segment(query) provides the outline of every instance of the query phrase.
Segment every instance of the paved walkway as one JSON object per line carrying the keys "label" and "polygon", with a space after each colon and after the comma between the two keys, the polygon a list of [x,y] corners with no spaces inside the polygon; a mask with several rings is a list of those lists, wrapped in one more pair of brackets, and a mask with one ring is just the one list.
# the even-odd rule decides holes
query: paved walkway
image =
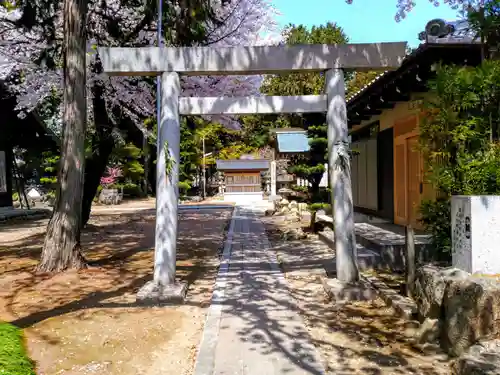
{"label": "paved walkway", "polygon": [[248,208],[238,207],[235,211],[224,250],[223,260],[217,280],[212,304],[209,311],[202,341],[198,355],[195,371],[195,375],[270,375],[285,374],[289,375],[324,374],[319,358],[291,297],[284,277],[278,266],[276,255],[270,248],[264,227],[255,212]]}

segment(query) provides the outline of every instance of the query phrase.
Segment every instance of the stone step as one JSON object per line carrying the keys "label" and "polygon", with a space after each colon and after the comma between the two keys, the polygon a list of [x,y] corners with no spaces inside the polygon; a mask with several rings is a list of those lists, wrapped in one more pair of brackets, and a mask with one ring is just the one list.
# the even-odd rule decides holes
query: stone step
{"label": "stone step", "polygon": [[[375,252],[380,257],[378,267],[387,268],[396,271],[404,271],[405,235],[388,228],[393,227],[397,227],[396,225],[384,223],[373,223],[359,222],[355,224],[356,242],[360,245]],[[424,261],[430,258],[430,236],[426,235],[416,235],[416,241],[415,246],[417,261]],[[333,223],[332,217],[328,215],[318,215],[316,219],[320,222],[326,222],[330,227]],[[333,246],[333,235],[330,235],[328,241],[329,246]],[[404,231],[402,227],[398,231],[400,232]]]}
{"label": "stone step", "polygon": [[[361,271],[365,270],[376,269],[380,267],[381,259],[380,255],[374,251],[358,243],[356,243],[357,248],[358,266]],[[328,245],[331,249],[335,249],[333,232],[329,231],[319,232],[318,235],[321,241]],[[335,267],[335,262],[333,261],[327,267],[325,264],[325,269],[328,274],[334,273]]]}
{"label": "stone step", "polygon": [[[380,227],[374,224],[366,223],[355,223],[356,239],[358,243],[371,249],[380,255],[382,260],[382,266],[397,271],[403,271],[405,266],[405,251],[406,247],[405,240],[405,235],[386,229]],[[428,258],[427,252],[429,252],[430,236],[426,235],[415,235],[415,250],[417,259],[424,259]]]}
{"label": "stone step", "polygon": [[33,209],[29,210],[25,209],[5,209],[0,211],[0,224],[6,224],[22,220],[29,220],[31,221],[49,218],[51,214],[51,210],[45,209]]}

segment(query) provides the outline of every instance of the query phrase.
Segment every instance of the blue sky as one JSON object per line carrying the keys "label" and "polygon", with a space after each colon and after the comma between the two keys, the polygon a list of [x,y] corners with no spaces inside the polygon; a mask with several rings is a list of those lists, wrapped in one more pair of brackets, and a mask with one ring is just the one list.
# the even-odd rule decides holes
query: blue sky
{"label": "blue sky", "polygon": [[427,22],[434,18],[442,18],[446,20],[456,20],[456,11],[452,10],[446,5],[436,7],[427,0],[416,0],[417,5],[405,19],[398,23],[393,19],[396,12],[396,0],[353,0],[353,5],[346,4],[344,0],[270,0],[282,15],[278,19],[279,25],[284,26],[289,23],[302,24],[309,26],[324,24],[329,21],[335,22],[342,27],[353,43],[372,42],[407,41],[413,47],[417,46],[419,42],[417,36],[419,32],[423,30]]}

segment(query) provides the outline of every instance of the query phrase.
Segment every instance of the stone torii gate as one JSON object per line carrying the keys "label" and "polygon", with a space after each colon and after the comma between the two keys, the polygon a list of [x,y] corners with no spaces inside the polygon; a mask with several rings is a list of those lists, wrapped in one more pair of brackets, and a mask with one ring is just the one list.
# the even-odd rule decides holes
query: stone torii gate
{"label": "stone torii gate", "polygon": [[[184,299],[186,286],[175,281],[178,222],[178,192],[180,149],[180,115],[263,114],[326,112],[328,125],[329,177],[332,188],[332,198],[334,209],[335,237],[337,257],[337,276],[340,281],[348,282],[357,273],[356,264],[349,260],[349,253],[355,253],[355,244],[350,165],[348,157],[348,134],[343,67],[358,70],[388,70],[398,68],[406,52],[406,42],[334,45],[302,45],[211,48],[213,47],[184,47],[98,48],[105,73],[112,75],[161,75],[161,119],[158,125],[155,252],[154,257],[154,279],[143,287],[137,295],[138,301],[161,302]],[[285,73],[288,72],[325,72],[325,95],[309,96],[206,97],[180,97],[181,92],[179,74],[196,76],[205,75],[241,75]]]}

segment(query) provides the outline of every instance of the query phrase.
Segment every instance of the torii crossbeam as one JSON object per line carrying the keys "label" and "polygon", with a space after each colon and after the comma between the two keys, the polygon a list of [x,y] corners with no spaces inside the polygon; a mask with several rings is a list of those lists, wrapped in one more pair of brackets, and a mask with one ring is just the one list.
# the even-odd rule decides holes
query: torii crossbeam
{"label": "torii crossbeam", "polygon": [[[387,43],[324,45],[263,46],[253,47],[185,47],[99,48],[98,53],[103,65],[104,72],[110,75],[161,75],[161,119],[158,125],[155,256],[153,281],[145,285],[138,293],[138,301],[161,302],[184,299],[186,286],[175,281],[178,220],[178,191],[180,151],[180,115],[286,113],[326,112],[328,125],[329,177],[332,188],[332,198],[334,209],[335,237],[337,260],[337,276],[341,282],[356,281],[358,273],[355,261],[355,243],[352,196],[348,150],[348,134],[343,68],[359,70],[391,70],[399,67],[406,53],[406,42]],[[284,97],[276,96],[267,97],[217,98],[181,98],[179,75],[246,75],[312,71],[325,73],[325,95]]]}

